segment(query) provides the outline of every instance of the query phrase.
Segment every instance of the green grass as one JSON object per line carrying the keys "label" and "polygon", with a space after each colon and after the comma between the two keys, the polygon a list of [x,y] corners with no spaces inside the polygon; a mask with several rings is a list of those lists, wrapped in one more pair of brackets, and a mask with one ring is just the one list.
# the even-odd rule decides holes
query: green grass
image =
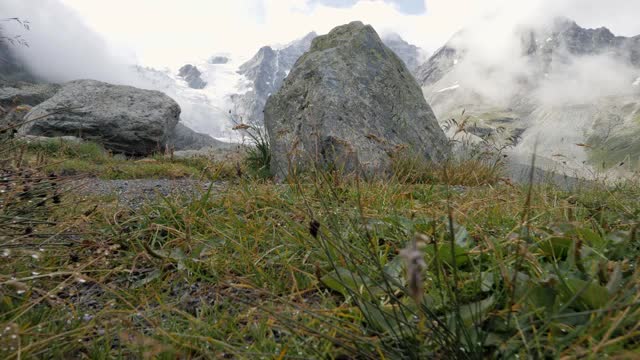
{"label": "green grass", "polygon": [[594,167],[605,170],[619,167],[623,167],[629,169],[637,169],[640,164],[640,145],[636,140],[638,135],[640,135],[640,131],[631,132],[626,135],[622,135],[610,136],[606,141],[595,135],[589,139],[590,148],[588,148],[589,160]]}
{"label": "green grass", "polygon": [[94,176],[108,180],[123,179],[168,178],[173,179],[190,177],[194,178],[217,179],[234,177],[237,171],[233,161],[220,162],[203,157],[176,159],[160,154],[140,159],[129,159],[122,155],[113,155],[98,144],[90,142],[75,143],[57,139],[55,140],[45,141],[23,144],[25,148],[25,158],[28,163],[49,172],[53,172],[71,175],[83,175]]}
{"label": "green grass", "polygon": [[[514,358],[637,358],[640,339],[640,283],[636,265],[640,250],[637,239],[640,189],[632,182],[611,187],[595,185],[568,192],[549,186],[515,186],[499,182],[493,171],[460,163],[441,168],[400,164],[393,180],[365,182],[324,173],[310,173],[285,185],[246,176],[201,194],[201,198],[174,196],[149,201],[137,214],[119,206],[113,198],[80,197],[63,188],[64,178],[36,182],[39,175],[9,170],[1,186],[0,227],[4,226],[0,239],[0,352],[1,358],[287,358]],[[46,162],[58,157],[71,161],[96,161],[108,156],[86,144],[90,148],[74,153],[67,149],[29,149],[34,165],[39,151],[48,151]],[[139,162],[115,159],[128,175]],[[38,207],[36,189],[42,189],[49,201]],[[403,255],[418,253],[416,263],[406,264]],[[461,182],[476,173],[474,181]]]}

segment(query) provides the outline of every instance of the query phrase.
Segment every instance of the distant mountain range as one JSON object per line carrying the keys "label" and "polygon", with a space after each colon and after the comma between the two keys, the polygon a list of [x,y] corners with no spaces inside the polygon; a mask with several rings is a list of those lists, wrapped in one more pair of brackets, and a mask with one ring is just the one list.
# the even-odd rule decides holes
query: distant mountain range
{"label": "distant mountain range", "polygon": [[[607,28],[587,29],[566,18],[559,18],[542,25],[500,29],[507,41],[485,38],[477,39],[484,29],[476,27],[461,30],[448,42],[427,59],[423,50],[405,41],[395,33],[383,36],[384,43],[400,57],[422,87],[426,98],[444,127],[453,119],[465,123],[467,140],[479,142],[483,139],[502,144],[513,141],[512,157],[528,158],[535,150],[549,166],[561,165],[577,171],[599,169],[633,170],[640,168],[640,143],[636,140],[640,135],[640,36],[628,37],[616,36]],[[181,72],[132,66],[129,85],[162,91],[181,104],[183,122],[197,131],[206,132],[218,138],[231,138],[235,135],[229,129],[233,121],[262,125],[264,106],[269,96],[277,92],[298,58],[309,49],[317,33],[311,33],[284,46],[264,46],[248,61],[242,62],[226,53],[184,65]],[[0,79],[33,79],[26,68],[11,55],[11,47],[0,42]]]}
{"label": "distant mountain range", "polygon": [[[168,71],[161,71],[149,68],[136,67],[136,86],[163,91],[180,103],[183,109],[183,121],[198,131],[206,131],[219,138],[233,137],[234,134],[219,128],[212,129],[209,124],[228,124],[232,121],[261,125],[263,121],[263,110],[269,96],[279,90],[284,80],[296,62],[310,47],[317,34],[313,32],[284,46],[264,46],[249,60],[239,65],[234,58],[216,55],[207,60],[185,65],[180,73],[173,74]],[[383,37],[383,41],[404,61],[412,74],[426,58],[423,50],[406,42],[399,35],[391,33]]]}

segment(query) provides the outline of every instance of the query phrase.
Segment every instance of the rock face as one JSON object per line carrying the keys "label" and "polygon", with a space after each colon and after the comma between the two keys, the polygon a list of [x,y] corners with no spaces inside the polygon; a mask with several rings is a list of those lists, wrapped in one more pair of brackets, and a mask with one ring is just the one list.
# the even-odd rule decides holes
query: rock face
{"label": "rock face", "polygon": [[240,66],[238,73],[245,76],[254,86],[246,93],[232,96],[232,100],[237,110],[237,114],[244,122],[254,124],[262,124],[264,117],[263,113],[264,107],[269,96],[279,90],[284,80],[300,56],[310,48],[312,40],[318,35],[314,32],[308,34],[304,37],[289,44],[284,48],[277,50],[269,46],[262,47],[255,56],[244,64]]}
{"label": "rock face", "polygon": [[204,89],[208,83],[204,82],[201,77],[202,73],[198,69],[198,68],[190,64],[188,64],[183,66],[183,67],[179,69],[179,76],[183,78],[188,84],[190,88],[197,89]]}
{"label": "rock face", "polygon": [[392,154],[402,148],[406,148],[414,154],[427,160],[441,161],[448,152],[446,138],[415,80],[400,58],[384,44],[373,28],[359,21],[335,28],[328,35],[317,37],[313,42],[310,50],[299,59],[279,92],[269,98],[265,110],[265,123],[270,139],[272,154],[272,170],[280,179],[295,167],[302,167],[312,163],[350,173],[358,171],[370,175],[382,175],[390,169]]}
{"label": "rock face", "polygon": [[411,73],[414,74],[420,65],[424,62],[425,58],[421,49],[407,42],[395,33],[385,34],[382,39],[385,45],[388,47],[401,58]]}
{"label": "rock face", "polygon": [[196,132],[179,122],[169,135],[167,142],[168,145],[173,147],[176,151],[189,150],[199,150],[206,147],[220,147],[223,143],[206,134]]}
{"label": "rock face", "polygon": [[91,80],[80,80],[65,84],[56,95],[32,109],[24,120],[34,119],[47,114],[53,109],[69,106],[78,107],[78,111],[53,115],[25,125],[20,130],[20,134],[52,137],[65,136],[76,136],[103,144],[106,148],[115,152],[133,155],[146,155],[163,148],[168,137],[178,122],[181,110],[178,104],[172,99],[160,92],[144,90],[126,86],[118,86]]}
{"label": "rock face", "polygon": [[640,66],[640,36],[630,38],[614,35],[609,29],[602,27],[595,29],[586,29],[581,27],[573,21],[565,18],[556,18],[550,28],[544,29],[526,29],[520,34],[526,55],[539,67],[539,74],[543,75],[551,71],[553,66],[559,63],[568,63],[572,57],[581,56],[608,55],[632,66]]}
{"label": "rock face", "polygon": [[446,45],[441,48],[427,61],[416,69],[416,78],[420,84],[424,86],[435,83],[444,77],[458,63],[461,51],[454,48],[449,45]]}

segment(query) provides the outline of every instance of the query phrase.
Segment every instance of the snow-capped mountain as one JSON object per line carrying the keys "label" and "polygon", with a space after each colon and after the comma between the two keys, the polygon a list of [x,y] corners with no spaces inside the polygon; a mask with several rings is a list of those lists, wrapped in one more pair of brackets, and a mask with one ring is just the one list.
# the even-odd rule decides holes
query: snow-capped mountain
{"label": "snow-capped mountain", "polygon": [[234,106],[233,114],[243,121],[252,124],[263,124],[263,110],[269,96],[279,90],[284,80],[297,60],[301,56],[310,48],[312,40],[318,35],[313,32],[279,49],[268,46],[262,47],[254,57],[240,66],[238,71],[251,85],[245,93],[233,94],[231,98]]}

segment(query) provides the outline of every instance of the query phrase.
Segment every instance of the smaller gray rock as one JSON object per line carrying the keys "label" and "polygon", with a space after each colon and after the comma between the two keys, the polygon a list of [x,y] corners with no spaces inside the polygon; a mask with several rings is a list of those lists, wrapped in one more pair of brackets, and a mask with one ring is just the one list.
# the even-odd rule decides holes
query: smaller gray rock
{"label": "smaller gray rock", "polygon": [[[167,139],[179,120],[181,109],[175,101],[161,92],[139,89],[127,86],[119,86],[92,80],[79,80],[65,84],[55,96],[35,107],[25,116],[25,121],[42,118],[23,125],[18,132],[22,135],[31,135],[51,137],[68,136],[75,136],[94,141],[115,152],[133,155],[146,155],[164,148]],[[51,114],[52,110],[71,106],[75,111]]]}
{"label": "smaller gray rock", "polygon": [[243,158],[237,154],[244,154],[245,149],[243,145],[230,143],[224,143],[222,142],[218,145],[206,147],[196,150],[182,150],[174,152],[174,157],[180,159],[200,158],[204,157],[214,161],[239,161],[236,159]]}
{"label": "smaller gray rock", "polygon": [[19,105],[24,105],[35,106],[51,98],[60,90],[61,86],[56,84],[37,84],[25,82],[0,82],[0,106],[7,108]]}
{"label": "smaller gray rock", "polygon": [[213,65],[227,64],[230,60],[228,57],[222,56],[213,56],[215,57],[211,57],[208,62]]}
{"label": "smaller gray rock", "polygon": [[207,147],[217,147],[223,143],[204,133],[199,133],[189,128],[182,123],[178,123],[169,136],[167,143],[170,146],[179,151],[186,150],[198,150]]}
{"label": "smaller gray rock", "polygon": [[198,68],[190,64],[188,64],[179,69],[179,76],[183,78],[188,84],[190,88],[197,89],[204,89],[208,83],[201,79],[202,73],[198,69]]}
{"label": "smaller gray rock", "polygon": [[0,140],[4,140],[12,138],[17,134],[19,128],[23,122],[26,115],[31,108],[28,106],[20,106],[12,108],[8,111],[4,108],[0,109]]}

